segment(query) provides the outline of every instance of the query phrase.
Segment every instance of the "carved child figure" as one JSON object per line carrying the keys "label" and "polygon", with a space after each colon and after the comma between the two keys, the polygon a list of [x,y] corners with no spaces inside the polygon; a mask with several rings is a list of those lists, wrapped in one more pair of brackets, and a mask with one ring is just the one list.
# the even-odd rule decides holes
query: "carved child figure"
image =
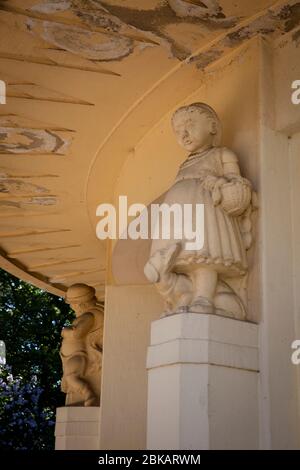
{"label": "carved child figure", "polygon": [[[227,279],[245,277],[248,271],[246,252],[252,243],[250,218],[253,205],[251,182],[241,176],[237,156],[228,148],[219,146],[221,134],[221,123],[215,111],[205,103],[194,103],[178,109],[173,115],[172,126],[178,141],[190,153],[188,157],[181,165],[174,183],[167,192],[163,202],[171,206],[175,204],[191,204],[194,212],[197,203],[204,204],[204,247],[199,250],[186,250],[185,243],[190,240],[183,239],[179,241],[174,238],[168,239],[154,239],[152,243],[150,257],[144,271],[149,281],[157,284],[158,289],[165,300],[167,313],[178,313],[184,311],[199,313],[217,313],[241,319],[245,319],[245,307],[238,295],[227,283]],[[232,303],[232,313],[228,307],[228,298]],[[192,218],[195,220],[195,211]]]}
{"label": "carved child figure", "polygon": [[[62,391],[67,393],[67,405],[98,406],[100,397],[100,383],[102,352],[103,320],[103,312],[97,305],[97,300],[95,296],[95,289],[84,284],[75,284],[68,289],[66,299],[75,312],[76,318],[71,325],[62,329],[62,343],[60,353],[63,366]],[[78,398],[74,400],[74,395]]]}

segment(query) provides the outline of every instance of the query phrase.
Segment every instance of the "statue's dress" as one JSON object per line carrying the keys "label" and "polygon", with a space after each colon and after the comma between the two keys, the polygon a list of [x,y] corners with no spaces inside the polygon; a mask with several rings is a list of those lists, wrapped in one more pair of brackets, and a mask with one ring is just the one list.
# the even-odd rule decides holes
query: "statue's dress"
{"label": "statue's dress", "polygon": [[[174,264],[174,270],[178,272],[187,272],[193,267],[208,266],[219,272],[226,272],[226,276],[238,276],[244,274],[247,269],[247,259],[241,232],[239,217],[230,216],[219,205],[215,206],[213,202],[211,191],[204,187],[204,180],[209,175],[219,178],[225,177],[223,156],[224,148],[214,147],[204,152],[191,154],[180,167],[173,186],[167,192],[163,202],[169,205],[180,204],[183,211],[183,204],[193,204],[193,229],[195,229],[195,203],[204,204],[204,247],[200,250],[187,250],[183,247]],[[159,250],[163,250],[172,244],[178,243],[179,239],[174,239],[173,219],[171,216],[171,240],[160,239],[152,240],[151,256]],[[237,162],[236,156],[230,151],[232,162]],[[227,151],[226,156],[226,164],[229,160]],[[184,231],[182,241],[189,241],[184,238]]]}

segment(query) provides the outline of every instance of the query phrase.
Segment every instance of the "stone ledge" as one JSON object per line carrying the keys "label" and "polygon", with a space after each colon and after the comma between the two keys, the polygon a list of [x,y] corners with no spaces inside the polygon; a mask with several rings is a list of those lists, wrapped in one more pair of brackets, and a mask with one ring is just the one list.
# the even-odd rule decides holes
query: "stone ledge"
{"label": "stone ledge", "polygon": [[98,421],[91,421],[87,422],[81,421],[75,421],[71,422],[57,422],[55,428],[55,437],[76,436],[97,436],[99,432],[99,426]]}
{"label": "stone ledge", "polygon": [[189,313],[183,313],[166,317],[153,322],[151,326],[151,344],[148,349],[147,358],[147,369],[169,365],[189,363],[217,365],[255,371],[259,371],[258,348],[258,325],[213,315]]}
{"label": "stone ledge", "polygon": [[80,407],[67,406],[63,407],[57,408],[56,412],[55,441],[55,450],[88,450],[99,449],[99,434],[100,412],[100,407]]}
{"label": "stone ledge", "polygon": [[82,407],[66,406],[57,408],[56,413],[56,422],[60,422],[63,423],[73,421],[79,421],[88,422],[99,421],[100,411],[100,407]]}
{"label": "stone ledge", "polygon": [[237,368],[255,371],[259,371],[258,352],[257,348],[223,343],[199,339],[177,339],[161,344],[148,347],[147,362],[147,369],[174,364],[192,363],[197,364],[206,364]]}
{"label": "stone ledge", "polygon": [[65,450],[97,450],[100,448],[99,443],[99,437],[83,436],[67,436],[62,437],[60,436],[56,438],[56,444],[55,449],[56,451]]}
{"label": "stone ledge", "polygon": [[220,316],[203,314],[189,313],[182,313],[169,316],[162,318],[151,323],[151,346],[179,338],[186,339],[192,339],[213,340],[217,342],[243,346],[258,347],[258,325],[251,323]]}

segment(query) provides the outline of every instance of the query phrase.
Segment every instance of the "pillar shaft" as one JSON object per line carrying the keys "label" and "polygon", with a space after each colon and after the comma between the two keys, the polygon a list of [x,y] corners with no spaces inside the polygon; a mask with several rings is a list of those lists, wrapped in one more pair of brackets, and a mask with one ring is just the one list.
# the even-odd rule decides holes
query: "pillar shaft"
{"label": "pillar shaft", "polygon": [[258,449],[258,345],[258,325],[213,315],[186,313],[163,318],[152,323],[151,332],[151,344],[148,350],[147,362],[148,376],[148,400],[147,449]]}
{"label": "pillar shaft", "polygon": [[74,407],[70,406],[57,408],[56,416],[55,439],[55,450],[99,450],[99,425],[100,407]]}

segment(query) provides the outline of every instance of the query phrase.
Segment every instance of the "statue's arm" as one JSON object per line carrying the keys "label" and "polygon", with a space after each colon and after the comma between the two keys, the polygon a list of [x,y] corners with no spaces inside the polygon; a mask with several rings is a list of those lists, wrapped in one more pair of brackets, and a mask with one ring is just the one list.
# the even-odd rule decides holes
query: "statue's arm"
{"label": "statue's arm", "polygon": [[88,312],[83,314],[80,317],[73,326],[74,332],[74,336],[75,338],[79,338],[85,336],[92,328],[94,324],[94,315]]}
{"label": "statue's arm", "polygon": [[241,178],[239,165],[238,158],[235,153],[227,148],[225,147],[221,149],[221,160],[223,171],[223,175],[218,177],[214,175],[207,175],[203,183],[203,187],[213,193],[213,197],[217,205],[220,201],[219,189],[222,185],[231,180],[239,177]]}
{"label": "statue's arm", "polygon": [[61,334],[62,337],[65,338],[71,337],[73,334],[74,329],[73,325],[69,325],[71,326],[67,326],[63,327]]}
{"label": "statue's arm", "polygon": [[231,150],[227,148],[223,148],[222,153],[222,158],[223,172],[225,177],[236,176],[236,175],[240,176],[240,170],[237,155]]}

